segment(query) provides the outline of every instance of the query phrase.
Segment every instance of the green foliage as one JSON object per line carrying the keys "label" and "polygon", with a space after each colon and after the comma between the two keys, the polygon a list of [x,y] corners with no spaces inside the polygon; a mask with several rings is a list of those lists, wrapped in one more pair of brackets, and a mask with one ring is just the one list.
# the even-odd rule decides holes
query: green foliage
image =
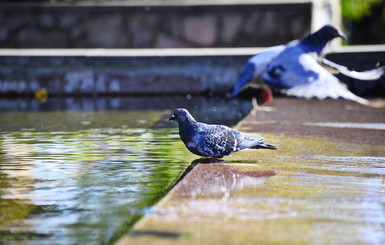
{"label": "green foliage", "polygon": [[366,16],[370,15],[372,6],[376,4],[381,2],[383,0],[341,0],[341,4],[342,16],[344,18],[350,19],[354,21],[357,21]]}

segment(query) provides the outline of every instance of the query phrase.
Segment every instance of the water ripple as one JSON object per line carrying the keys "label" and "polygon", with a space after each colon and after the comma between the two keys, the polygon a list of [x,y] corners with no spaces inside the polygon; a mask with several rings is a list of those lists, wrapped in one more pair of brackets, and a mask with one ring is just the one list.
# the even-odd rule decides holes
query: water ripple
{"label": "water ripple", "polygon": [[[0,191],[1,195],[0,202],[1,207],[7,202],[18,203],[11,207],[7,204],[9,216],[0,219],[0,223],[9,225],[0,226],[0,230],[12,230],[12,237],[17,240],[27,233],[34,234],[33,239],[38,243],[81,244],[95,244],[106,239],[106,234],[113,234],[123,225],[131,222],[137,211],[151,206],[176,179],[189,163],[189,155],[179,140],[175,129],[111,128],[97,128],[68,132],[37,132],[33,131],[5,132],[0,136]],[[18,231],[14,231],[16,226]]]}

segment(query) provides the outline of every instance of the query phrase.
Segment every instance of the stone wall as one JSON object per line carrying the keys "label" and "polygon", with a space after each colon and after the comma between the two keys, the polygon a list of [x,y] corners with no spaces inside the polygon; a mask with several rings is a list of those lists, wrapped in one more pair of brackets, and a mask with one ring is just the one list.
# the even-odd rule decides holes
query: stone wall
{"label": "stone wall", "polygon": [[311,20],[311,3],[291,4],[228,5],[196,6],[114,6],[82,6],[60,5],[24,5],[0,3],[0,48],[171,48],[194,47],[243,47],[270,46],[287,42],[291,40],[301,38],[310,32]]}

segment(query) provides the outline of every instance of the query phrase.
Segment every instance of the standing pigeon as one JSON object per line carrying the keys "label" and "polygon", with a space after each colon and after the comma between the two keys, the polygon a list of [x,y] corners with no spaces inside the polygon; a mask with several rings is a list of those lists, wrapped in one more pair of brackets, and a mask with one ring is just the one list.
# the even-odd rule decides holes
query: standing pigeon
{"label": "standing pigeon", "polygon": [[179,134],[181,139],[189,151],[199,156],[221,158],[243,149],[249,148],[254,149],[264,148],[267,149],[277,149],[276,147],[265,143],[266,139],[260,136],[250,137],[246,136],[239,131],[223,125],[213,125],[197,122],[186,109],[181,108],[175,110],[173,116],[168,120],[174,120],[178,122],[179,126]]}
{"label": "standing pigeon", "polygon": [[[233,98],[244,89],[251,86],[261,88],[265,91],[269,91],[270,88],[278,92],[289,95],[305,98],[316,98],[320,99],[331,98],[335,99],[342,98],[355,101],[364,105],[375,106],[370,102],[357,96],[351,92],[334,76],[317,62],[317,58],[321,55],[323,50],[328,43],[335,38],[344,36],[336,28],[330,25],[326,25],[316,32],[299,41],[293,41],[285,45],[281,45],[270,48],[263,52],[252,57],[244,67],[241,72],[236,82],[232,87],[227,95],[228,100]],[[377,79],[383,75],[385,71],[385,67],[382,67],[368,71],[360,72],[350,71],[345,67],[324,59],[321,61],[329,67],[347,76],[363,80],[373,80]],[[262,103],[267,102],[272,99],[270,91],[270,97],[265,98]]]}

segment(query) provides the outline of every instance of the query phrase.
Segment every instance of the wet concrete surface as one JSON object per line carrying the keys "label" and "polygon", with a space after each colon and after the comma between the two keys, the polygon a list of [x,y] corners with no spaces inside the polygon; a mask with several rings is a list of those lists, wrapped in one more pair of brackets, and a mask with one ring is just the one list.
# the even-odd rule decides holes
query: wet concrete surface
{"label": "wet concrete surface", "polygon": [[324,137],[334,140],[360,144],[385,145],[385,109],[372,108],[360,105],[353,102],[341,100],[327,100],[323,101],[315,100],[305,100],[293,98],[278,98],[266,106],[260,107],[255,110],[239,124],[241,128],[248,131],[265,132],[280,134],[317,136]]}
{"label": "wet concrete surface", "polygon": [[264,150],[245,150],[224,158],[221,162],[205,163],[200,159],[193,162],[183,177],[165,197],[146,215],[136,224],[131,232],[120,239],[117,244],[385,244],[385,110],[369,108],[346,101],[334,100],[320,101],[278,98],[268,105],[254,110],[238,124],[237,129],[252,134],[260,134],[271,140],[268,142],[278,147],[278,151]]}

